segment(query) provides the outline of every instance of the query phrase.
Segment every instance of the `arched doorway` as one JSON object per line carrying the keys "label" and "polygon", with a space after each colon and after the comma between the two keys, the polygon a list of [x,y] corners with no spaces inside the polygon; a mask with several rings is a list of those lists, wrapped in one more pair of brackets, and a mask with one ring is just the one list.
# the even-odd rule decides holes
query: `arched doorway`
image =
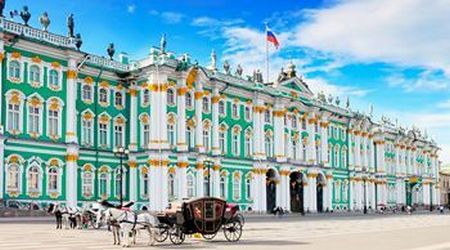
{"label": "arched doorway", "polygon": [[303,195],[304,197],[303,184],[303,174],[299,172],[292,172],[290,175],[290,197],[291,211],[294,212],[299,213],[303,213],[304,211],[304,202]]}
{"label": "arched doorway", "polygon": [[323,189],[326,184],[325,177],[321,174],[319,174],[316,178],[317,187],[316,188],[316,196],[317,212],[321,213],[324,209],[323,208]]}
{"label": "arched doorway", "polygon": [[269,169],[266,174],[266,193],[267,211],[269,212],[273,211],[276,205],[276,174],[275,170],[271,169]]}
{"label": "arched doorway", "polygon": [[412,190],[411,183],[410,185],[409,181],[405,181],[405,187],[406,191],[405,189],[406,197],[406,205],[412,206],[412,193],[411,188]]}
{"label": "arched doorway", "polygon": [[412,186],[412,204],[417,207],[417,206],[422,205],[422,201],[421,197],[423,197],[422,193],[423,191],[422,186],[418,183]]}

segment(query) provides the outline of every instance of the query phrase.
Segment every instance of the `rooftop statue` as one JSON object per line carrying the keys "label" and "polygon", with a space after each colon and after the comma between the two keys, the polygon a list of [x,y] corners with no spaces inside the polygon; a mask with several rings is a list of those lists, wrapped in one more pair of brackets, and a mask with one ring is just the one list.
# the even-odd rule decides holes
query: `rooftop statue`
{"label": "rooftop statue", "polygon": [[255,79],[254,80],[259,83],[263,83],[263,78],[262,73],[260,69],[257,69],[254,75]]}
{"label": "rooftop statue", "polygon": [[350,107],[350,100],[348,96],[346,102],[345,108],[346,106],[346,109],[349,109]]}
{"label": "rooftop statue", "polygon": [[217,58],[214,48],[211,52],[210,59],[211,60],[210,65],[210,69],[215,71],[217,68]]}
{"label": "rooftop statue", "polygon": [[223,65],[224,72],[225,74],[229,74],[230,72],[230,65],[226,59]]}
{"label": "rooftop statue", "polygon": [[4,17],[3,13],[5,6],[6,2],[5,4],[6,0],[0,0],[0,16],[3,17]]}
{"label": "rooftop statue", "polygon": [[328,103],[332,104],[333,101],[333,97],[330,93],[328,96]]}
{"label": "rooftop statue", "polygon": [[338,96],[335,98],[335,102],[336,106],[339,106],[340,104],[340,100]]}
{"label": "rooftop statue", "polygon": [[74,19],[74,15],[72,14],[70,14],[67,19],[68,35],[70,37],[74,37],[74,25],[75,27]]}
{"label": "rooftop statue", "polygon": [[109,56],[112,61],[113,59],[113,57],[115,53],[114,43],[110,43],[107,49],[108,56]]}
{"label": "rooftop statue", "polygon": [[43,28],[43,31],[47,32],[48,30],[48,28],[51,22],[50,20],[47,12],[44,12],[40,18],[39,19],[40,22]]}
{"label": "rooftop statue", "polygon": [[241,64],[238,64],[237,68],[236,69],[235,75],[239,77],[241,77],[243,72],[243,68],[242,68]]}
{"label": "rooftop statue", "polygon": [[287,74],[289,78],[295,77],[296,75],[296,67],[291,60],[288,65],[288,69]]}
{"label": "rooftop statue", "polygon": [[287,73],[285,72],[283,67],[282,67],[278,76],[277,81],[278,83],[283,81],[287,79],[288,77],[287,78]]}
{"label": "rooftop statue", "polygon": [[161,54],[165,54],[166,52],[166,47],[167,43],[166,38],[166,34],[163,34],[160,40],[160,52]]}
{"label": "rooftop statue", "polygon": [[81,47],[83,43],[81,36],[80,32],[79,34],[78,32],[75,37],[75,45],[78,51],[79,50],[80,50]]}
{"label": "rooftop statue", "polygon": [[22,12],[21,10],[20,15],[22,19],[24,22],[25,26],[28,26],[28,23],[31,17],[31,13],[27,10],[29,10],[28,6],[24,6]]}
{"label": "rooftop statue", "polygon": [[322,91],[321,90],[318,94],[318,100],[321,102],[326,102],[326,98],[324,92]]}

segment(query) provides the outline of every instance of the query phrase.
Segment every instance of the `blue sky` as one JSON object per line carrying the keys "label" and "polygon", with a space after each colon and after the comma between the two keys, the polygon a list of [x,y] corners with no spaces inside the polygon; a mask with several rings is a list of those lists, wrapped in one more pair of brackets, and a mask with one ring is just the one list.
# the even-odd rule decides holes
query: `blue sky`
{"label": "blue sky", "polygon": [[450,163],[450,54],[450,4],[444,0],[427,1],[423,0],[305,0],[259,1],[245,0],[235,1],[217,0],[213,1],[195,0],[110,0],[106,1],[92,0],[74,0],[70,1],[50,0],[8,0],[6,11],[28,5],[32,14],[32,25],[38,26],[37,18],[44,11],[48,11],[52,22],[50,30],[57,33],[66,33],[66,15],[74,12],[76,21],[76,31],[81,33],[84,41],[83,50],[93,53],[104,55],[108,43],[114,42],[118,51],[126,51],[134,59],[144,58],[151,47],[159,44],[160,34],[167,33],[169,50],[177,54],[188,53],[202,64],[207,64],[211,50],[216,49],[220,62],[228,60],[233,67],[241,63],[248,74],[256,68],[264,69],[265,42],[264,37],[264,22],[268,21],[281,43],[280,50],[270,49],[271,76],[275,78],[280,68],[292,60],[313,91],[323,91],[339,96],[343,101],[348,95],[354,110],[367,111],[373,103],[375,116],[385,115],[407,126],[415,125],[426,130],[442,146],[441,159],[446,163]]}

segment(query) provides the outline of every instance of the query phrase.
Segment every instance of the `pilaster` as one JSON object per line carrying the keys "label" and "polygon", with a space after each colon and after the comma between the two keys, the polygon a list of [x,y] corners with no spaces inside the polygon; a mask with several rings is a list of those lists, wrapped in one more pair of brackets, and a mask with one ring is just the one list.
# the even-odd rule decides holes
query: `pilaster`
{"label": "pilaster", "polygon": [[187,86],[185,86],[185,81],[181,81],[177,87],[177,151],[180,152],[184,152],[188,151],[188,147],[186,137],[186,94],[188,90]]}
{"label": "pilaster", "polygon": [[280,103],[275,103],[273,114],[274,120],[274,153],[275,157],[278,162],[286,162],[285,147],[285,138],[284,119],[286,112],[284,109],[283,105],[279,104]]}
{"label": "pilaster", "polygon": [[220,95],[218,87],[214,87],[213,94],[211,99],[212,107],[212,154],[215,155],[219,155],[221,154],[220,150],[219,141],[219,107]]}
{"label": "pilaster", "polygon": [[77,61],[74,57],[69,57],[68,62],[68,69],[66,73],[67,82],[66,87],[66,143],[78,143],[77,134],[77,115],[76,111],[77,89],[77,80],[78,76]]}
{"label": "pilaster", "polygon": [[78,167],[77,162],[78,158],[79,148],[77,144],[68,144],[66,151],[66,205],[72,207],[77,206],[77,183],[78,177],[77,179]]}
{"label": "pilaster", "polygon": [[132,152],[136,152],[138,148],[137,132],[138,118],[138,114],[137,110],[138,106],[137,101],[137,97],[138,91],[137,86],[133,85],[130,89],[129,91],[130,97],[130,124],[129,122],[130,129],[129,150]]}
{"label": "pilaster", "polygon": [[195,119],[196,123],[195,132],[195,146],[198,152],[201,153],[205,152],[204,148],[202,135],[203,131],[202,110],[203,110],[202,106],[203,88],[202,84],[199,82],[197,82],[194,95],[195,99]]}

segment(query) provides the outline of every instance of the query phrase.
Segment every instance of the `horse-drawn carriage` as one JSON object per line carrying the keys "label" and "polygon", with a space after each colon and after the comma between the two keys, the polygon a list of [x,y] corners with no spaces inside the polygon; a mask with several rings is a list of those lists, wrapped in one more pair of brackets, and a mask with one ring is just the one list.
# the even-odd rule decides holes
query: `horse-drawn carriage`
{"label": "horse-drawn carriage", "polygon": [[178,245],[184,242],[186,235],[190,235],[198,233],[202,235],[204,239],[211,240],[216,236],[219,230],[222,230],[226,239],[230,242],[235,242],[239,240],[242,234],[242,228],[244,224],[244,218],[239,212],[239,207],[235,205],[230,205],[224,200],[218,198],[206,197],[193,199],[176,204],[171,204],[171,207],[163,213],[157,215],[158,219],[160,223],[157,227],[159,231],[157,241],[162,242],[169,238],[173,244]]}

